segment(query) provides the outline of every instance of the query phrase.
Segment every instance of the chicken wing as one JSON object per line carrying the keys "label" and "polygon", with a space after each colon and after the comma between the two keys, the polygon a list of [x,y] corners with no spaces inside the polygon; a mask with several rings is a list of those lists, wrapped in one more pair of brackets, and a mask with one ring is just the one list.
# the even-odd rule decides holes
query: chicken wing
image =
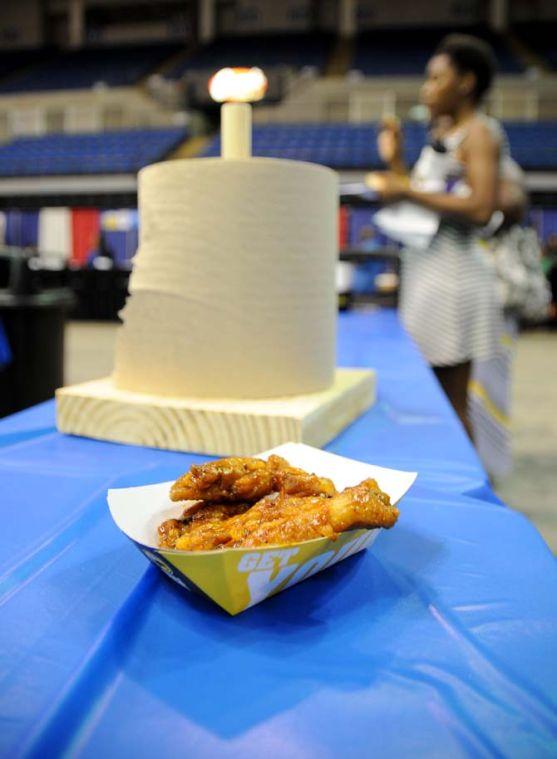
{"label": "chicken wing", "polygon": [[248,503],[226,503],[224,504],[203,504],[202,509],[186,509],[181,519],[168,519],[158,527],[159,547],[175,549],[178,539],[185,535],[189,536],[190,550],[207,550],[218,547],[220,541],[218,536],[222,534],[222,523],[234,516],[241,514],[251,507]]}
{"label": "chicken wing", "polygon": [[398,517],[398,509],[390,504],[389,496],[380,490],[375,480],[370,479],[330,497],[313,495],[294,496],[284,492],[270,494],[239,514],[210,524],[210,529],[202,524],[199,529],[193,519],[176,540],[175,547],[181,550],[209,550],[216,547],[226,548],[283,545],[319,537],[336,538],[340,532],[355,528],[392,527]]}
{"label": "chicken wing", "polygon": [[332,526],[337,533],[356,528],[390,528],[396,523],[400,511],[391,503],[388,494],[381,490],[374,479],[366,479],[356,486],[346,488],[339,494],[328,501],[329,515]]}
{"label": "chicken wing", "polygon": [[170,496],[173,501],[187,500],[222,501],[230,501],[257,500],[272,491],[272,472],[266,462],[255,458],[241,457],[231,457],[209,462],[201,465],[193,465],[188,472],[179,478],[172,486]]}
{"label": "chicken wing", "polygon": [[192,466],[189,471],[177,480],[172,487],[170,496],[173,501],[188,500],[199,500],[217,502],[229,502],[256,501],[273,492],[283,491],[290,494],[311,495],[333,495],[336,491],[332,481],[291,466],[287,461],[278,456],[271,455],[268,461],[246,457],[231,457]]}
{"label": "chicken wing", "polygon": [[332,496],[337,492],[333,483],[329,478],[321,477],[290,465],[288,461],[276,455],[271,455],[268,460],[268,465],[273,472],[273,490],[292,495],[308,496],[315,495]]}

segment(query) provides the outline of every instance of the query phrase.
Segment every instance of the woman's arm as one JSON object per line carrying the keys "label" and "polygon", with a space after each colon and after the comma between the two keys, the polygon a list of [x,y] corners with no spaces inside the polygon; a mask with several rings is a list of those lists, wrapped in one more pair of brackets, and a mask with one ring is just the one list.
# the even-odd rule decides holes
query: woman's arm
{"label": "woman's arm", "polygon": [[368,175],[368,183],[387,201],[405,198],[443,215],[456,217],[478,225],[483,225],[488,222],[496,208],[497,198],[499,148],[488,127],[478,121],[471,126],[463,156],[470,193],[466,198],[446,193],[429,193],[413,189],[406,179],[392,173]]}
{"label": "woman's arm", "polygon": [[520,222],[526,212],[528,202],[528,198],[525,190],[521,182],[516,179],[506,178],[502,178],[499,186],[498,197],[498,209],[504,214],[505,224],[511,225]]}

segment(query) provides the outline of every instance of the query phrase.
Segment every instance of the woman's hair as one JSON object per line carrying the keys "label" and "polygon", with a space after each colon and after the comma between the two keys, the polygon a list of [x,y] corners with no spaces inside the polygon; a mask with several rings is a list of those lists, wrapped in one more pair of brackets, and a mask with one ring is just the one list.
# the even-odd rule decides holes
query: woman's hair
{"label": "woman's hair", "polygon": [[456,69],[461,74],[471,73],[475,75],[476,82],[472,96],[477,103],[489,89],[496,72],[496,61],[491,47],[484,41],[470,35],[460,34],[450,34],[443,39],[435,51],[435,55],[447,55]]}

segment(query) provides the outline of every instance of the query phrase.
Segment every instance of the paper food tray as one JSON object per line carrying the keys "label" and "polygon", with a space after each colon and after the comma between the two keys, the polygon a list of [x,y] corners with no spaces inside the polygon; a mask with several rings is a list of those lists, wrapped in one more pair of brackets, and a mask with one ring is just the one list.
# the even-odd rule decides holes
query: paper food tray
{"label": "paper food tray", "polygon": [[[157,548],[157,527],[163,520],[181,517],[185,502],[173,503],[169,497],[171,481],[147,486],[108,490],[108,502],[112,517],[118,526],[146,557],[184,588],[204,594],[232,615],[236,614],[371,545],[379,533],[378,529],[358,529],[343,533],[335,540],[320,538],[279,547],[241,548],[206,551],[181,551]],[[257,455],[265,460],[271,454],[281,455],[293,465],[333,480],[338,491],[368,478],[374,478],[395,504],[401,500],[418,474],[379,467],[336,455],[299,443],[287,443]]]}

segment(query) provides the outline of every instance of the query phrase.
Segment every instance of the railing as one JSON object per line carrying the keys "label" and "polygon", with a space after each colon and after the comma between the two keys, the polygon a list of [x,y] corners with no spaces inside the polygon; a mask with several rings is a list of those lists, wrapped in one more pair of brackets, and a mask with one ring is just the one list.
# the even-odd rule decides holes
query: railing
{"label": "railing", "polygon": [[[549,92],[541,92],[532,86],[519,90],[495,90],[486,102],[486,111],[498,119],[533,121],[541,119],[557,118],[557,98]],[[348,121],[355,123],[363,123],[377,120],[386,116],[397,116],[402,119],[424,116],[415,96],[400,94],[394,91],[386,91],[382,93],[366,93],[356,92],[348,94]]]}
{"label": "railing", "polygon": [[54,105],[42,107],[15,109],[11,107],[4,110],[0,109],[0,141],[5,141],[15,137],[30,136],[40,136],[56,132],[74,133],[95,132],[124,129],[175,126],[185,125],[188,117],[181,111],[166,111],[155,108],[138,109],[114,104],[108,104],[103,106],[73,105],[62,107]]}

